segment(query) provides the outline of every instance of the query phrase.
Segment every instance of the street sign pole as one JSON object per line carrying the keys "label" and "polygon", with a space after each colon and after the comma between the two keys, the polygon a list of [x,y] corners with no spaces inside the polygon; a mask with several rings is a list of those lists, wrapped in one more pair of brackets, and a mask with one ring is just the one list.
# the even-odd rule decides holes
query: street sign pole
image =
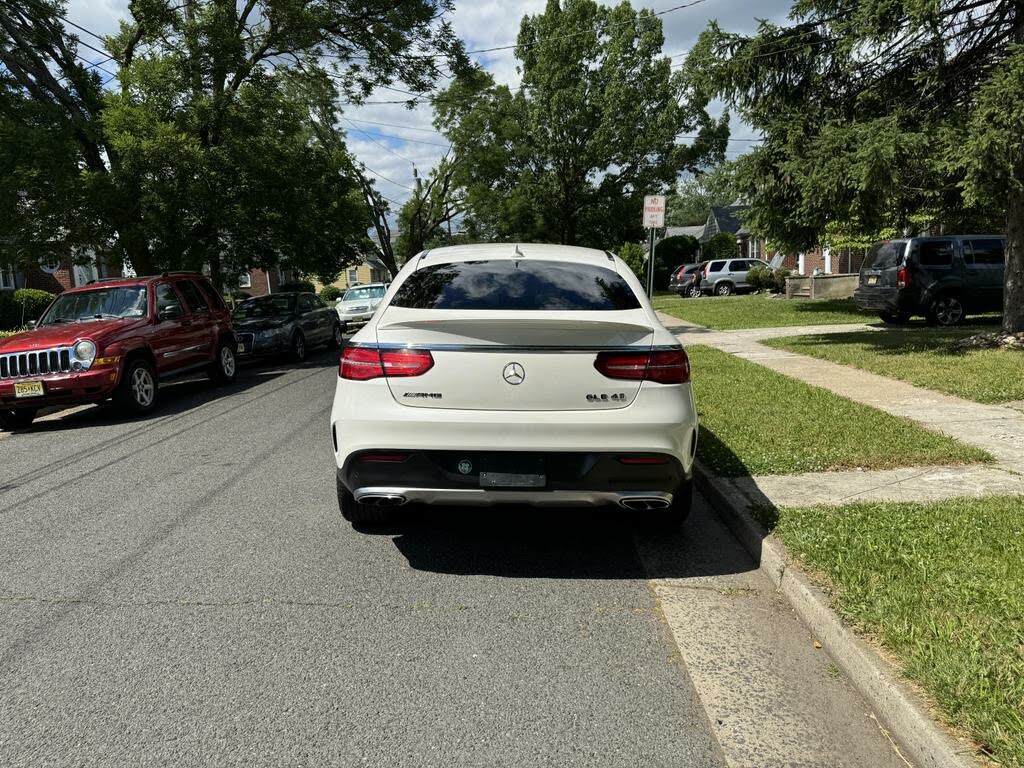
{"label": "street sign pole", "polygon": [[647,276],[647,292],[649,297],[653,297],[654,287],[654,264],[655,230],[664,227],[666,200],[665,196],[653,195],[644,197],[643,226],[649,230],[648,245]]}

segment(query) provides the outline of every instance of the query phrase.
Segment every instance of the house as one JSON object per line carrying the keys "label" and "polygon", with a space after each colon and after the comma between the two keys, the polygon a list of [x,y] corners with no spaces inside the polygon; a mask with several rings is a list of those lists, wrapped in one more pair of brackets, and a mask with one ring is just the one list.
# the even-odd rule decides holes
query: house
{"label": "house", "polygon": [[20,288],[28,288],[42,290],[57,294],[74,287],[79,287],[101,278],[122,276],[122,271],[119,264],[116,268],[108,265],[94,253],[89,253],[83,263],[74,263],[70,256],[56,265],[44,265],[28,268],[8,266],[0,266],[0,290],[12,290]]}
{"label": "house", "polygon": [[736,238],[737,246],[737,255],[744,258],[767,259],[767,245],[765,240],[756,236],[742,224],[742,215],[747,206],[738,201],[730,206],[713,206],[699,236],[696,237],[702,246],[718,234],[724,233],[732,235]]}
{"label": "house", "polygon": [[266,270],[255,268],[243,273],[239,277],[237,292],[252,297],[264,296],[278,291],[280,286],[295,282],[294,275],[291,271],[279,267],[272,270]]}
{"label": "house", "polygon": [[[361,264],[350,266],[344,270],[337,280],[329,284],[343,291],[352,286],[371,283],[384,282],[389,282],[392,278],[389,271],[382,261],[375,255],[365,256]],[[325,287],[322,283],[315,283],[318,291]]]}

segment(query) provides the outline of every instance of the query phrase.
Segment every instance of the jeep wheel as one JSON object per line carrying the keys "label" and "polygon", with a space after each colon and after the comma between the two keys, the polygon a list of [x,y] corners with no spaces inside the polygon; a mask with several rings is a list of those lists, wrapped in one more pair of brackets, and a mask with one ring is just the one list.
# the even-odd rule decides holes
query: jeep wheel
{"label": "jeep wheel", "polygon": [[123,372],[121,382],[114,396],[115,401],[119,408],[131,415],[141,415],[152,411],[155,407],[157,398],[158,388],[155,372],[152,365],[144,358],[136,358],[128,361]]}
{"label": "jeep wheel", "polygon": [[304,336],[301,332],[296,332],[292,340],[290,354],[291,357],[294,362],[301,363],[305,361],[306,357],[306,344]]}
{"label": "jeep wheel", "polygon": [[18,409],[0,409],[0,429],[7,431],[13,431],[27,428],[31,425],[37,414],[37,409],[32,408],[24,409],[20,408]]}
{"label": "jeep wheel", "polygon": [[953,295],[946,295],[938,298],[932,306],[929,318],[934,323],[944,327],[950,327],[958,325],[963,322],[966,316],[964,307],[958,296]]}
{"label": "jeep wheel", "polygon": [[715,286],[715,291],[716,295],[721,296],[730,296],[734,291],[732,284],[727,282],[721,282]]}
{"label": "jeep wheel", "polygon": [[237,372],[237,363],[236,348],[233,342],[222,341],[218,349],[217,356],[210,368],[209,375],[214,384],[219,385],[231,384],[235,379]]}
{"label": "jeep wheel", "polygon": [[394,508],[383,506],[373,506],[356,502],[354,495],[337,479],[337,495],[339,508],[343,518],[352,524],[356,529],[367,528],[383,525],[391,521]]}

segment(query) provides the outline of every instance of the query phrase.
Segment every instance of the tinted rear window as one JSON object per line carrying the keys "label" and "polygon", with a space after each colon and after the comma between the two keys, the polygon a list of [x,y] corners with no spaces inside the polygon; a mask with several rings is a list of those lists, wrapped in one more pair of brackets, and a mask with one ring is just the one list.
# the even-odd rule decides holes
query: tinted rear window
{"label": "tinted rear window", "polygon": [[558,310],[581,311],[606,311],[636,309],[641,305],[626,282],[613,270],[588,264],[522,260],[488,260],[451,263],[423,267],[412,274],[399,288],[392,301],[393,306],[422,309],[551,311]]}
{"label": "tinted rear window", "polygon": [[899,266],[902,262],[907,241],[889,241],[878,243],[870,248],[864,260],[862,268],[877,270],[892,268]]}

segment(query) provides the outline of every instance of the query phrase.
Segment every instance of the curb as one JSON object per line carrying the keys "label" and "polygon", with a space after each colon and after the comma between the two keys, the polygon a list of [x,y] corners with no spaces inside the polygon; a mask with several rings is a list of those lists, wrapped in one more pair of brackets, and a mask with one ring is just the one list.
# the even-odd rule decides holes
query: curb
{"label": "curb", "polygon": [[826,649],[857,691],[865,698],[883,725],[908,759],[918,768],[978,768],[979,764],[972,749],[959,743],[936,723],[921,700],[901,681],[891,665],[843,624],[842,620],[832,609],[829,599],[797,567],[790,567],[790,557],[784,545],[748,513],[749,500],[739,491],[711,474],[698,460],[693,466],[696,486],[717,514],[770,579],[799,617]]}

